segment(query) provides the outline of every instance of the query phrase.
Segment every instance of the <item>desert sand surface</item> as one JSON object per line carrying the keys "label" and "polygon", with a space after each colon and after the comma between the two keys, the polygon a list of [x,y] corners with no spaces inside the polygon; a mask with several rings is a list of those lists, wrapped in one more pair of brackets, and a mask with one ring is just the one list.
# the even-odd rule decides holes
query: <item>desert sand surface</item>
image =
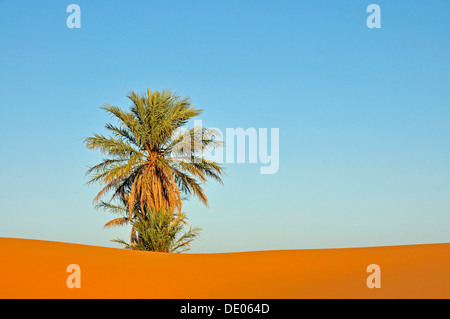
{"label": "desert sand surface", "polygon": [[[450,244],[434,244],[357,248],[298,250],[285,250],[203,254],[171,254],[144,252],[76,244],[26,239],[0,238],[0,298],[123,298],[192,299],[205,298],[209,299],[224,298],[230,299],[331,298],[450,298]],[[381,287],[369,289],[366,283],[368,275],[367,266],[371,264],[378,264],[381,270]],[[80,268],[80,288],[68,288],[66,280],[72,274],[66,271],[69,264],[77,264]]]}

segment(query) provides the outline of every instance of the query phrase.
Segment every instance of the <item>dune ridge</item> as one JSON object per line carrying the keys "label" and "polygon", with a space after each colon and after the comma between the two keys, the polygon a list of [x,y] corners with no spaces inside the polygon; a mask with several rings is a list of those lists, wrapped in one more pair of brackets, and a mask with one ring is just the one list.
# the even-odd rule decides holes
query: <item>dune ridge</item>
{"label": "dune ridge", "polygon": [[[230,253],[196,254],[169,254],[132,251],[121,249],[27,239],[0,238],[0,298],[142,298],[173,299],[222,298],[243,299],[342,298],[450,298],[450,243],[359,248],[257,251]],[[378,264],[381,270],[381,288],[368,289],[366,281],[369,274],[366,270],[369,264]],[[72,263],[80,266],[81,287],[69,289],[66,283],[69,274],[66,267]]]}

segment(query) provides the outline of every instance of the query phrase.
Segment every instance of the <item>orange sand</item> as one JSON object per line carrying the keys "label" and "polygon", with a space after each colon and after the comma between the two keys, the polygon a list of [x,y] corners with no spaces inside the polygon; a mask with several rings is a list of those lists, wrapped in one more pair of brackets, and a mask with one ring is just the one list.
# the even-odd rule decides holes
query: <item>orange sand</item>
{"label": "orange sand", "polygon": [[[450,244],[435,244],[362,248],[262,251],[235,253],[201,254],[168,254],[141,252],[110,248],[35,240],[0,238],[0,298],[185,298],[189,299],[206,298],[265,298],[269,299],[286,298],[450,298]],[[66,280],[69,275],[66,271],[68,264],[78,264],[81,269],[81,288],[67,289]],[[381,268],[381,288],[369,289],[365,282],[370,274],[365,271],[369,264],[378,264]]]}

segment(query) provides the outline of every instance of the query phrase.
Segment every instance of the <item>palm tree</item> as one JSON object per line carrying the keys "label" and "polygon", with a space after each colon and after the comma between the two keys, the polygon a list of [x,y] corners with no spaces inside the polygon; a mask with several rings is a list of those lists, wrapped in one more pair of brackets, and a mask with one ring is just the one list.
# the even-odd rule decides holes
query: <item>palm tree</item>
{"label": "palm tree", "polygon": [[[132,91],[127,97],[133,102],[129,111],[124,111],[116,106],[108,105],[101,107],[119,121],[119,125],[106,124],[106,128],[111,132],[111,136],[107,137],[97,134],[85,139],[87,149],[99,150],[108,157],[100,163],[90,168],[85,175],[92,175],[87,184],[99,182],[103,187],[93,201],[99,206],[113,211],[125,206],[128,210],[128,215],[110,221],[105,226],[121,225],[133,221],[138,214],[146,218],[147,212],[164,210],[172,213],[181,213],[182,199],[192,194],[208,207],[208,200],[203,189],[203,184],[210,178],[222,183],[223,168],[217,163],[204,157],[204,152],[222,146],[222,142],[216,140],[216,132],[205,128],[194,127],[181,134],[180,130],[192,119],[201,114],[202,110],[193,107],[189,98],[181,98],[170,91],[153,92],[148,88],[146,94],[140,95]],[[106,201],[101,200],[108,192],[112,192],[110,199]],[[119,201],[119,205],[112,204],[114,200]]]}
{"label": "palm tree", "polygon": [[149,251],[161,252],[180,253],[189,250],[191,242],[197,237],[201,229],[197,227],[194,228],[190,227],[186,232],[182,233],[185,227],[187,218],[185,214],[181,213],[173,216],[164,210],[158,211],[148,211],[145,217],[138,214],[136,220],[130,221],[135,231],[135,240],[128,243],[120,239],[111,240],[124,245],[126,249]]}

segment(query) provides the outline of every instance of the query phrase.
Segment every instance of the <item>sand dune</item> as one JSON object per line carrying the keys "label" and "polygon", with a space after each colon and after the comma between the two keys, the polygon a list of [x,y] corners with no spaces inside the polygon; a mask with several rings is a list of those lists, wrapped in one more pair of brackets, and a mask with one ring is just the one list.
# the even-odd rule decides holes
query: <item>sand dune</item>
{"label": "sand dune", "polygon": [[[212,298],[412,298],[450,298],[450,244],[437,244],[360,248],[304,250],[255,251],[251,252],[207,254],[173,254],[151,253],[92,246],[35,240],[0,238],[0,298]],[[366,269],[369,264],[378,264],[381,269],[381,288],[367,288],[366,281],[368,275]],[[66,282],[69,274],[66,267],[71,264],[80,265],[80,288],[68,288]]]}

